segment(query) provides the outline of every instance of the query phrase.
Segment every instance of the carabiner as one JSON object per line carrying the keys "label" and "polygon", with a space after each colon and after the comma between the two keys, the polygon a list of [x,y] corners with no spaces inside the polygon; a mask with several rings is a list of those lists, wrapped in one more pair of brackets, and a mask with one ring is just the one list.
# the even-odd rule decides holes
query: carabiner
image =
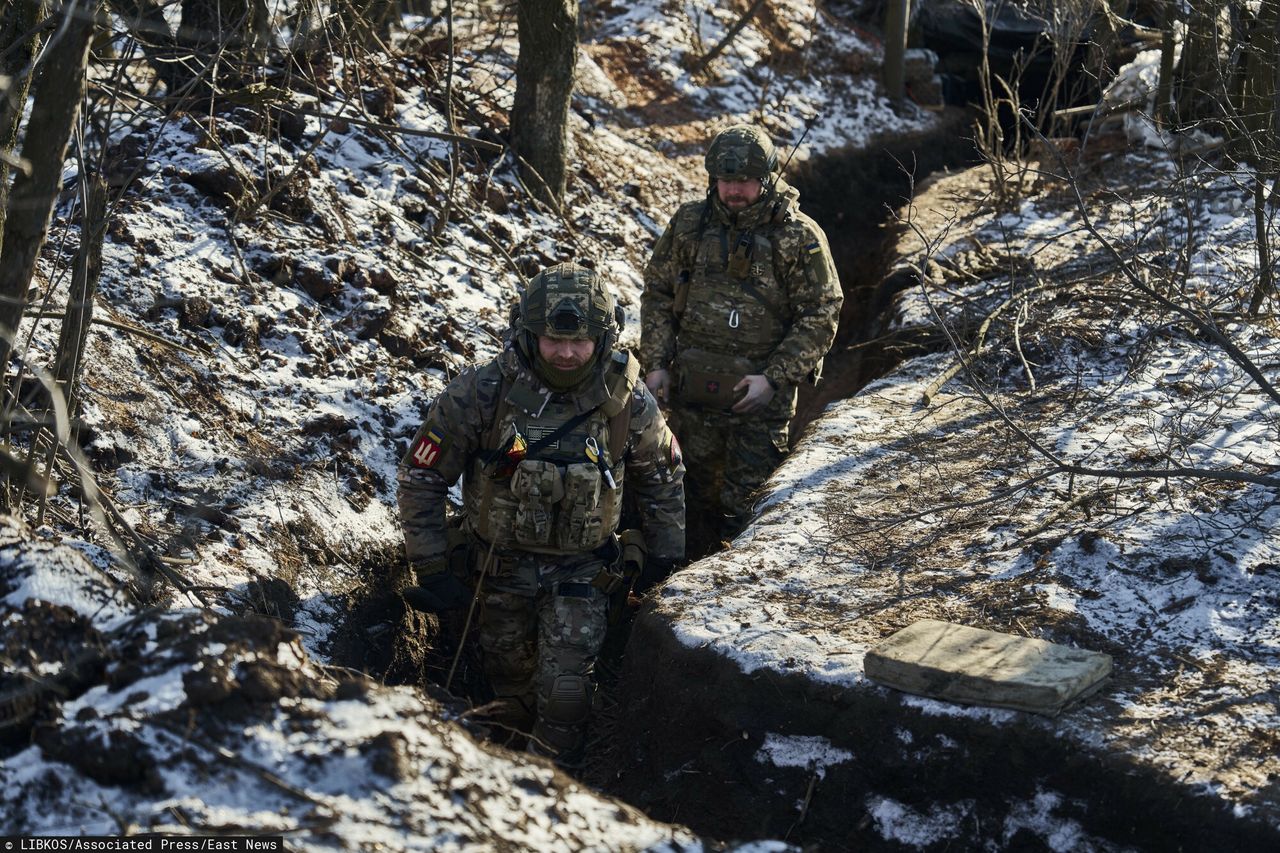
{"label": "carabiner", "polygon": [[735,329],[739,327],[740,321],[738,310],[736,308],[731,310],[729,318],[729,328]]}

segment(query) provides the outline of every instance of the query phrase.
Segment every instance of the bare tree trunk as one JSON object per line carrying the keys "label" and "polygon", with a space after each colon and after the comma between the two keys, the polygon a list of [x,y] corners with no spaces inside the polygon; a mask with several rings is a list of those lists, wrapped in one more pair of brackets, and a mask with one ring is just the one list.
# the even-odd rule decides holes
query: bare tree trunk
{"label": "bare tree trunk", "polygon": [[905,55],[907,39],[907,23],[909,15],[910,0],[889,0],[886,16],[884,45],[885,51],[883,74],[886,93],[890,99],[901,100],[905,92]]}
{"label": "bare tree trunk", "polygon": [[1175,40],[1174,35],[1174,25],[1178,19],[1177,4],[1178,0],[1165,0],[1163,13],[1161,54],[1154,120],[1161,129],[1167,126],[1171,117],[1173,84]]}
{"label": "bare tree trunk", "polygon": [[1270,237],[1271,212],[1267,197],[1266,184],[1275,182],[1280,172],[1280,149],[1275,135],[1280,127],[1280,51],[1280,0],[1263,0],[1250,36],[1245,66],[1240,110],[1247,137],[1253,150],[1248,152],[1256,170],[1254,190],[1255,239],[1258,256],[1259,277],[1251,297],[1248,313],[1252,317],[1257,316],[1265,299],[1275,295],[1275,276]]}
{"label": "bare tree trunk", "polygon": [[[84,360],[83,356],[93,312],[93,304],[101,271],[101,258],[107,223],[106,213],[108,190],[105,180],[99,174],[86,181],[79,250],[76,257],[65,315],[61,326],[53,377],[56,389],[63,396],[70,433],[65,437],[69,444],[78,445],[77,423],[81,398],[77,386]],[[52,482],[54,461],[61,438],[55,428],[46,443],[41,440],[46,437],[37,432],[31,443],[32,455],[43,445],[45,453],[43,479]],[[43,524],[48,494],[40,494],[37,524]]]}
{"label": "bare tree trunk", "polygon": [[1220,57],[1225,34],[1221,25],[1221,4],[1212,0],[1192,0],[1187,21],[1187,29],[1181,56],[1174,78],[1175,88],[1174,94],[1178,123],[1182,127],[1222,118],[1225,106],[1229,100],[1227,76],[1223,71]]}
{"label": "bare tree trunk", "polygon": [[[447,40],[447,63],[445,87],[445,107],[446,129],[451,134],[456,134],[456,127],[454,118],[453,87],[455,51],[454,28],[454,15],[453,0],[446,0]],[[437,218],[432,230],[433,235],[437,237],[442,235],[451,218],[458,173],[460,147],[456,137],[452,142],[449,164],[449,184],[442,210]]]}
{"label": "bare tree trunk", "polygon": [[92,2],[81,6],[47,48],[34,89],[34,103],[23,144],[22,155],[31,165],[30,174],[19,173],[14,181],[8,205],[0,258],[0,372],[6,364],[25,309],[26,293],[33,274],[38,254],[46,238],[53,207],[59,188],[67,146],[84,97],[86,65],[99,3]]}
{"label": "bare tree trunk", "polygon": [[[1250,29],[1245,56],[1239,99],[1239,112],[1244,128],[1252,141],[1268,159],[1275,157],[1276,147],[1273,135],[1276,129],[1275,118],[1275,101],[1277,94],[1276,63],[1280,56],[1280,0],[1266,0],[1260,4],[1258,15]],[[1275,169],[1275,163],[1254,163],[1258,168]]]}
{"label": "bare tree trunk", "polygon": [[524,162],[521,171],[526,183],[538,194],[558,207],[566,188],[567,124],[576,66],[578,4],[573,0],[519,0],[517,17],[519,49],[516,74],[517,84],[511,118],[511,143]]}
{"label": "bare tree trunk", "polygon": [[47,0],[20,0],[8,5],[0,14],[0,75],[9,79],[8,85],[0,97],[0,151],[7,152],[8,158],[0,158],[0,250],[2,250],[11,175],[10,160],[16,160],[18,133],[31,79],[30,67],[38,52],[41,41],[39,24],[48,16]]}
{"label": "bare tree trunk", "polygon": [[106,228],[107,185],[102,177],[96,175],[87,181],[80,239],[66,310],[60,332],[54,376],[67,401],[69,413],[74,418],[78,397],[73,388],[83,365],[83,352],[93,313],[93,306],[101,269],[101,257]]}

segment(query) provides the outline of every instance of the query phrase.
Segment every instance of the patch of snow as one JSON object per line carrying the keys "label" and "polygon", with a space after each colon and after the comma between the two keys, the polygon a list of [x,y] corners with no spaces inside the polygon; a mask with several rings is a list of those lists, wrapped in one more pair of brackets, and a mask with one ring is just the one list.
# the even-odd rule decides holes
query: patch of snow
{"label": "patch of snow", "polygon": [[827,766],[854,760],[851,752],[836,747],[824,737],[812,736],[783,735],[771,732],[766,734],[764,740],[756,754],[756,760],[762,763],[770,763],[779,767],[800,767],[815,773],[819,779],[825,778]]}
{"label": "patch of snow", "polygon": [[921,812],[901,802],[882,796],[871,796],[866,803],[867,812],[871,815],[876,832],[885,840],[919,849],[960,836],[961,823],[972,807],[970,803],[959,803],[947,806],[934,805],[926,812]]}

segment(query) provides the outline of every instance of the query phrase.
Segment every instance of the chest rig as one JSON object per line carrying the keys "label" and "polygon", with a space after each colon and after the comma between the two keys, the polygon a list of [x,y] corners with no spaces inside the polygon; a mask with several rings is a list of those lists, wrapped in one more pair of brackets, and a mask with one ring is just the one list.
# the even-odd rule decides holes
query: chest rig
{"label": "chest rig", "polygon": [[680,266],[673,307],[677,326],[675,363],[677,392],[686,402],[714,406],[733,404],[728,392],[744,374],[762,373],[768,358],[787,333],[792,321],[785,285],[778,270],[782,259],[771,237],[788,214],[790,201],[783,197],[760,215],[736,228],[715,216],[710,198],[703,206],[696,228],[683,235],[677,250]]}
{"label": "chest rig", "polygon": [[602,546],[619,525],[632,392],[639,375],[639,362],[627,353],[614,353],[604,369],[604,388],[599,390],[600,402],[584,401],[581,396],[551,393],[526,372],[505,376],[493,418],[467,469],[462,489],[467,526],[476,537],[499,548],[554,554],[588,553]]}

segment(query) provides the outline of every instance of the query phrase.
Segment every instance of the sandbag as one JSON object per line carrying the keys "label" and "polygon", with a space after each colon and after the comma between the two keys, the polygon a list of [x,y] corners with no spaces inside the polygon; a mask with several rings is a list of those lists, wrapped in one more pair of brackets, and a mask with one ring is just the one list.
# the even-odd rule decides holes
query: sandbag
{"label": "sandbag", "polygon": [[1057,715],[1066,705],[1097,690],[1112,670],[1112,657],[1103,653],[936,620],[923,620],[901,630],[868,651],[864,664],[866,676],[880,684],[914,694],[960,703],[1009,708],[1052,716]]}

